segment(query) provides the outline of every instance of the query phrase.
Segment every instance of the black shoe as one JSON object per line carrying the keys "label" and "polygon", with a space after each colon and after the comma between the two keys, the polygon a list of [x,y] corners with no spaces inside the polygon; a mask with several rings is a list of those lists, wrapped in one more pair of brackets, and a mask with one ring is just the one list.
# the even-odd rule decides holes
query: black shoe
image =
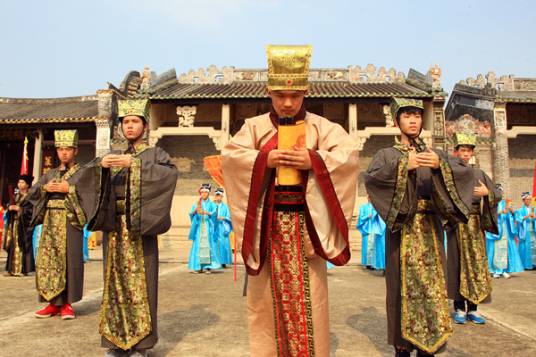
{"label": "black shoe", "polygon": [[409,351],[405,350],[395,350],[395,357],[410,357],[411,355]]}
{"label": "black shoe", "polygon": [[433,354],[429,354],[423,351],[419,350],[417,350],[417,357],[432,357],[435,355]]}

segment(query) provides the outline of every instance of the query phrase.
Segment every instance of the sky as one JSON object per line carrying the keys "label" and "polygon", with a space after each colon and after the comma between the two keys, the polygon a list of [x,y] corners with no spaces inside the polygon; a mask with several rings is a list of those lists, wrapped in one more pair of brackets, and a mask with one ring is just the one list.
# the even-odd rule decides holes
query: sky
{"label": "sky", "polygon": [[459,80],[492,70],[498,75],[513,74],[519,77],[536,77],[536,2],[525,0],[496,1],[378,0],[371,1],[261,0],[115,0],[111,1],[37,0],[14,1],[0,0],[0,97],[60,97],[93,94],[99,89],[106,88],[108,82],[118,85],[130,70],[143,70],[145,64],[158,74],[173,68],[178,74],[211,65],[241,68],[266,68],[265,44],[313,44],[312,67],[321,68],[332,67],[345,68],[349,65],[392,67],[407,74],[410,68],[426,73],[431,65],[438,64],[442,68],[442,86],[448,93]]}

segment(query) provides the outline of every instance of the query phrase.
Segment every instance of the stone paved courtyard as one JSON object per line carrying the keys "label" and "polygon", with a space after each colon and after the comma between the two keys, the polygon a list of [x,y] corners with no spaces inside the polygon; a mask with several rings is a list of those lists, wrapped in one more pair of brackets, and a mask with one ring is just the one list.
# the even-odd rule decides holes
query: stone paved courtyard
{"label": "stone paved courtyard", "polygon": [[[242,296],[243,266],[238,266],[238,283],[233,283],[232,268],[213,275],[195,275],[188,272],[186,262],[189,245],[186,241],[164,238],[161,245],[161,254],[158,321],[160,338],[159,343],[150,355],[154,357],[173,356],[227,356],[232,357],[248,356],[248,339],[245,310],[245,300]],[[74,305],[78,318],[72,321],[63,321],[58,318],[36,320],[32,313],[43,305],[37,302],[34,286],[34,276],[19,278],[0,276],[0,299],[4,302],[0,307],[0,356],[103,356],[104,350],[99,347],[98,314],[102,290],[101,247],[91,253],[92,260],[86,264],[84,300]],[[386,323],[384,303],[385,287],[382,275],[364,270],[357,262],[360,252],[353,250],[352,264],[331,270],[329,274],[330,302],[331,356],[392,356],[391,347],[386,344]],[[457,326],[444,356],[530,356],[536,354],[536,272],[527,272],[513,276],[510,280],[494,280],[493,303],[480,306],[489,322],[486,326],[471,325]],[[5,264],[5,251],[0,254],[0,264]]]}

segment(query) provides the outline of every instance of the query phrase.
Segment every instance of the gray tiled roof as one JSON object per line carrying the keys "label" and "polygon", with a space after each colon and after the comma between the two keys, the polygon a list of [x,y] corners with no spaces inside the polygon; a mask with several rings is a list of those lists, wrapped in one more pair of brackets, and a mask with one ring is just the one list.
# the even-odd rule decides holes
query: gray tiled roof
{"label": "gray tiled roof", "polygon": [[0,98],[0,124],[50,123],[65,123],[94,121],[98,114],[98,102],[96,96],[81,96],[79,97],[74,97],[47,99]]}
{"label": "gray tiled roof", "polygon": [[[179,83],[167,88],[157,91],[151,95],[151,99],[241,99],[266,98],[266,82],[255,81],[246,83],[242,82],[227,84],[191,84]],[[431,94],[408,84],[400,83],[364,83],[330,82],[323,81],[321,82],[310,82],[310,86],[308,98],[356,98],[379,97],[405,96],[423,98],[431,98]]]}

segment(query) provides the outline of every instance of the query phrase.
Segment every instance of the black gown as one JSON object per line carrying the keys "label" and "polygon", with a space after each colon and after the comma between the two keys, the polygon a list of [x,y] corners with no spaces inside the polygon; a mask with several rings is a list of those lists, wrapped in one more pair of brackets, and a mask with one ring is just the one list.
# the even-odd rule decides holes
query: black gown
{"label": "black gown", "polygon": [[372,203],[386,224],[386,304],[388,324],[388,344],[412,350],[415,346],[432,354],[443,346],[452,332],[447,299],[444,243],[444,227],[467,221],[468,211],[471,202],[473,177],[471,169],[463,164],[461,160],[451,157],[439,150],[434,150],[440,157],[440,169],[420,168],[408,171],[408,148],[398,143],[396,146],[380,150],[373,158],[365,175],[365,185]]}
{"label": "black gown", "polygon": [[[177,169],[171,162],[169,155],[159,147],[149,147],[144,144],[136,145],[131,167],[127,169],[101,168],[99,158],[86,168],[83,183],[94,188],[97,200],[90,215],[88,229],[94,231],[103,230],[104,289],[99,332],[102,336],[102,346],[107,348],[136,349],[151,349],[158,341],[157,324],[158,276],[158,244],[157,235],[165,233],[171,226],[170,210],[178,175]],[[118,305],[117,301],[128,301]]]}

